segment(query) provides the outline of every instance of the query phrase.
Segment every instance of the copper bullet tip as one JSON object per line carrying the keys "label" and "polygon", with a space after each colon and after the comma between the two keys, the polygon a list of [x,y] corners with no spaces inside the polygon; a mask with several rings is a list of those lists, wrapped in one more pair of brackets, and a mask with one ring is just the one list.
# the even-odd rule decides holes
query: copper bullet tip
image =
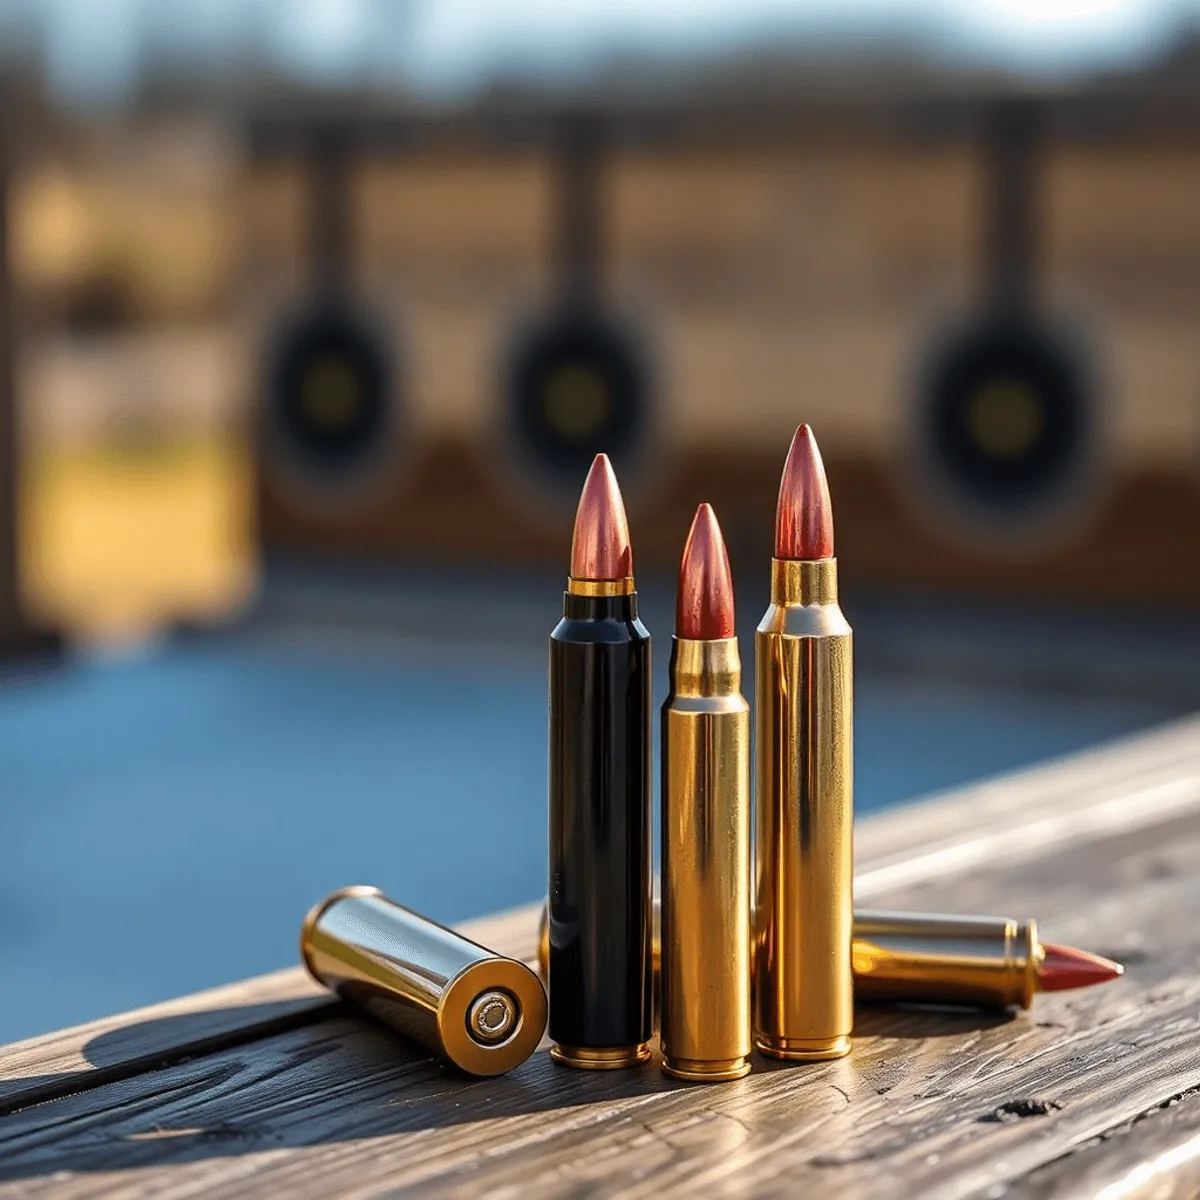
{"label": "copper bullet tip", "polygon": [[1124,969],[1120,964],[1108,959],[1073,947],[1051,944],[1043,944],[1044,959],[1038,970],[1039,990],[1046,991],[1070,990],[1110,981],[1123,974]]}
{"label": "copper bullet tip", "polygon": [[834,556],[832,511],[826,474],[818,446],[809,425],[801,424],[794,435],[782,475],[776,514],[775,556],[779,559],[804,560],[830,559]]}
{"label": "copper bullet tip", "polygon": [[677,591],[676,636],[683,639],[712,640],[734,637],[735,632],[735,612],[732,576],[726,546],[712,506],[704,502],[696,511],[682,555]]}
{"label": "copper bullet tip", "polygon": [[570,574],[574,579],[592,581],[619,581],[633,576],[632,554],[625,508],[615,474],[606,454],[596,455],[584,484],[576,514],[572,545]]}

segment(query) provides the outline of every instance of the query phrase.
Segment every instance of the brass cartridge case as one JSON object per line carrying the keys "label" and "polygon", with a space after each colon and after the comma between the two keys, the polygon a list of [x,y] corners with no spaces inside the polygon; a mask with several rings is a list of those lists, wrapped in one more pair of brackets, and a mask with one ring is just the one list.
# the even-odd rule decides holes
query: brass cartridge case
{"label": "brass cartridge case", "polygon": [[392,901],[372,887],[352,887],[333,893],[309,912],[301,931],[301,956],[310,973],[319,982],[389,1026],[468,1073],[480,1076],[497,1075],[520,1065],[535,1051],[545,1029],[547,1008],[544,990],[536,975],[524,964],[497,954]]}
{"label": "brass cartridge case", "polygon": [[1038,988],[1038,968],[1044,954],[1037,935],[1036,922],[984,916],[953,916],[861,910],[855,914],[853,961],[856,996],[867,1001],[929,1003],[990,1008],[1029,1007]]}
{"label": "brass cartridge case", "polygon": [[852,922],[852,632],[837,603],[837,560],[772,560],[771,601],[755,635],[756,672],[757,790],[755,889],[755,1042],[762,1053],[791,1061],[838,1058],[849,1051],[853,1016],[851,956]]}
{"label": "brass cartridge case", "polygon": [[690,1081],[716,1081],[740,1078],[750,1070],[751,1035],[750,864],[750,745],[749,706],[740,691],[741,665],[736,637],[707,641],[674,638],[671,663],[672,690],[662,708],[662,825],[660,1042],[665,1073]]}
{"label": "brass cartridge case", "polygon": [[[1044,956],[1034,920],[1022,922],[1003,917],[942,915],[873,910],[855,911],[852,953],[855,999],[879,1004],[928,1003],[986,1008],[1029,1007],[1037,990],[1037,973]],[[543,980],[546,976],[549,951],[547,915],[543,908],[538,933],[538,967]],[[652,960],[657,994],[661,958],[660,911],[656,901],[653,914]]]}

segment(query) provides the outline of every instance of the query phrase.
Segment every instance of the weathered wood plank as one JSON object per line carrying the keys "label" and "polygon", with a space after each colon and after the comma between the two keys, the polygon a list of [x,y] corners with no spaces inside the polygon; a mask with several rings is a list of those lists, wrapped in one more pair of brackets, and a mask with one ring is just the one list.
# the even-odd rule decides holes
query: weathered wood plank
{"label": "weathered wood plank", "polygon": [[856,828],[856,897],[874,904],[878,895],[912,883],[970,873],[976,867],[1042,855],[1055,846],[1101,838],[1200,809],[1200,718],[1191,717],[1149,733],[1125,739],[1035,769],[1014,773],[878,816]]}
{"label": "weathered wood plank", "polygon": [[[1200,810],[1200,719],[1192,718],[1055,763],[991,781],[863,822],[856,828],[857,896],[873,903],[902,887],[938,878],[957,879],[983,864],[1041,855],[1054,846],[1103,837],[1142,825],[1153,827],[1175,814]],[[0,1112],[42,1101],[175,1058],[262,1036],[274,1029],[321,1018],[331,1000],[295,968],[0,1048]],[[500,951],[528,959],[534,954],[534,906],[466,923],[463,931]],[[1027,905],[1014,915],[1030,915],[1035,911]],[[1088,944],[1087,928],[1078,937]],[[1010,900],[1005,911],[1020,907]]]}
{"label": "weathered wood plank", "polygon": [[1020,1195],[1032,1173],[1200,1084],[1200,882],[1200,813],[1055,850],[1034,860],[1008,861],[884,893],[885,901],[932,908],[966,902],[983,909],[1042,913],[1051,936],[1137,948],[1127,979],[1106,988],[1040,997],[1033,1011],[1012,1016],[881,1011],[860,1013],[855,1053],[847,1060],[810,1068],[757,1063],[751,1076],[734,1084],[701,1089],[667,1082],[654,1068],[589,1076],[556,1068],[543,1053],[503,1080],[469,1081],[454,1077],[383,1032],[343,1016],[110,1084],[0,1119],[0,1195],[199,1194],[377,1195],[402,1186],[413,1194],[530,1196],[621,1191],[633,1196],[692,1196],[699,1192],[895,1196]]}
{"label": "weathered wood plank", "polygon": [[160,1065],[165,1058],[216,1048],[232,1040],[261,1036],[303,1021],[315,1008],[327,1008],[329,997],[300,971],[288,969],[15,1043],[0,1052],[0,1113],[65,1094],[82,1085],[84,1075],[106,1081]]}
{"label": "weathered wood plank", "polygon": [[[19,1042],[0,1049],[0,1114],[99,1084],[113,1081],[185,1056],[204,1053],[330,1017],[337,1001],[298,966]],[[505,953],[531,958],[535,951],[536,905],[512,913],[496,914],[463,924],[462,931]]]}
{"label": "weathered wood plank", "polygon": [[1108,1131],[1083,1148],[1036,1171],[1023,1182],[1023,1192],[1032,1200],[1194,1200],[1200,1193],[1200,1093],[1194,1092],[1173,1099],[1131,1122]]}

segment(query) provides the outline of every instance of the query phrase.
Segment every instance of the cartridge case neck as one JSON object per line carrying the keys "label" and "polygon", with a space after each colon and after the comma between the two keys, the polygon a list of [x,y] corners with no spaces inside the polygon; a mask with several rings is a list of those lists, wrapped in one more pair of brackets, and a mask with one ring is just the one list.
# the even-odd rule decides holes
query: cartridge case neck
{"label": "cartridge case neck", "polygon": [[635,589],[634,577],[629,576],[616,580],[586,580],[568,576],[566,589],[569,594],[578,596],[599,597],[622,596],[634,593]]}
{"label": "cartridge case neck", "polygon": [[779,605],[815,605],[836,604],[838,598],[836,558],[817,560],[793,560],[776,558],[772,560],[771,579],[771,603]]}
{"label": "cartridge case neck", "polygon": [[636,592],[608,594],[581,594],[568,590],[563,593],[563,617],[570,620],[612,620],[628,622],[638,619],[638,601]]}
{"label": "cartridge case neck", "polygon": [[736,696],[740,694],[742,670],[737,637],[714,640],[696,640],[673,637],[670,670],[672,695],[684,697],[703,697]]}

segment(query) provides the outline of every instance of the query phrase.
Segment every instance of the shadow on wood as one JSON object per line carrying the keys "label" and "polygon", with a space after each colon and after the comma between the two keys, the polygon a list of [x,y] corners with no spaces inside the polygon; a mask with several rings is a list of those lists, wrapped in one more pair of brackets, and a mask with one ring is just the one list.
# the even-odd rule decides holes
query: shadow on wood
{"label": "shadow on wood", "polygon": [[[796,1068],[757,1060],[749,1077],[716,1088],[671,1084],[654,1068],[591,1076],[556,1068],[543,1051],[505,1078],[469,1081],[338,1007],[298,967],[17,1044],[0,1056],[0,1176],[16,1181],[0,1193],[24,1197],[36,1179],[73,1194],[393,1194],[631,1194],[663,1200],[724,1190],[756,1195],[839,1194],[938,1200],[990,1194],[1078,1196],[1081,1178],[1099,1185],[1150,1173],[1195,1194],[1200,1092],[1200,949],[1200,725],[1194,719],[1148,737],[864,823],[856,833],[860,888],[879,906],[921,910],[1037,913],[1048,936],[1126,959],[1127,975],[1110,986],[1039,996],[1032,1010],[1005,1014],[863,1009],[849,1058]],[[538,904],[472,924],[470,937],[522,959],[533,953]],[[52,1104],[33,1101],[30,1079],[60,1096]]]}
{"label": "shadow on wood", "polygon": [[1017,1014],[1015,1010],[989,1011],[948,1006],[908,1004],[896,1006],[860,1004],[856,1006],[854,1032],[855,1038],[872,1036],[925,1041],[932,1038],[964,1035],[970,1032],[997,1029],[1015,1021]]}
{"label": "shadow on wood", "polygon": [[[171,1015],[116,1028],[91,1039],[83,1049],[88,1068],[38,1076],[17,1076],[8,1081],[0,1076],[0,1117],[52,1100],[74,1095],[169,1066],[341,1015],[343,1007],[333,996],[324,1001],[283,1001]],[[12,1084],[13,1095],[5,1097],[6,1084]],[[143,1054],[136,1051],[140,1044],[148,1048]]]}
{"label": "shadow on wood", "polygon": [[[43,1175],[52,1159],[56,1171],[88,1172],[148,1167],[289,1147],[357,1140],[487,1123],[491,1120],[576,1109],[584,1120],[590,1108],[601,1116],[614,1101],[718,1091],[728,1100],[745,1082],[708,1090],[665,1078],[654,1063],[638,1070],[596,1073],[572,1071],[553,1064],[543,1049],[509,1076],[476,1080],[443,1065],[416,1046],[333,1002],[297,1011],[295,1003],[283,1002],[232,1010],[166,1017],[96,1037],[84,1049],[93,1070],[39,1078],[0,1122],[0,1181]],[[1013,1014],[953,1010],[876,1008],[859,1012],[857,1022],[863,1037],[904,1040],[962,1036],[997,1029],[1013,1021]],[[846,1061],[805,1066],[755,1059],[754,1087],[769,1087],[771,1075],[786,1074],[790,1086],[809,1077],[816,1097],[826,1093],[842,1104],[845,1087],[829,1080],[846,1073]],[[131,1038],[176,1046],[172,1052],[131,1059],[126,1055]],[[47,1126],[44,1110],[31,1107],[57,1098],[56,1118]],[[233,1026],[235,1033],[211,1035],[213,1024]],[[247,1102],[260,1113],[261,1121],[241,1108]]]}

